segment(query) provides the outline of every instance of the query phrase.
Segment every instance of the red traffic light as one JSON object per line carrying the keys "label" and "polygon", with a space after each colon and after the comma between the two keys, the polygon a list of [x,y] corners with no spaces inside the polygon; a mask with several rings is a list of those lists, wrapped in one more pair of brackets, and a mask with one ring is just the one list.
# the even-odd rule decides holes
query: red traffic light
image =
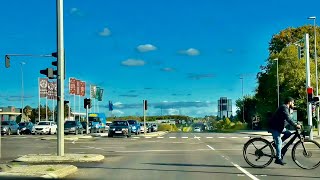
{"label": "red traffic light", "polygon": [[312,87],[308,87],[307,90],[308,95],[309,94],[313,94],[313,88]]}

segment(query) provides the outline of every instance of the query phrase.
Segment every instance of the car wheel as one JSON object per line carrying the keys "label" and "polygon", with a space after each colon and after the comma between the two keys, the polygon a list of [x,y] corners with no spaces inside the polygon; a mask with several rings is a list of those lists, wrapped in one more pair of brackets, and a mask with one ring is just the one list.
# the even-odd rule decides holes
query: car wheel
{"label": "car wheel", "polygon": [[75,133],[76,136],[78,134],[78,130],[76,128]]}
{"label": "car wheel", "polygon": [[7,134],[9,137],[11,134],[11,129],[8,129]]}

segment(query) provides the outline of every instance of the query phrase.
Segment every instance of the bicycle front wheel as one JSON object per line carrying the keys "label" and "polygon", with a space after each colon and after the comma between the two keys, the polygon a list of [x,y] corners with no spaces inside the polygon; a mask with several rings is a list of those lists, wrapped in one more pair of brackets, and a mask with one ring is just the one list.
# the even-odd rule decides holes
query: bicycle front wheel
{"label": "bicycle front wheel", "polygon": [[272,161],[275,156],[273,147],[272,146],[270,142],[265,139],[261,138],[252,138],[246,143],[245,144],[243,150],[243,155],[246,162],[251,166],[257,168],[263,168],[269,165]]}
{"label": "bicycle front wheel", "polygon": [[315,141],[307,139],[305,139],[304,142],[299,141],[293,146],[292,151],[292,158],[295,163],[300,167],[304,169],[312,169],[317,168],[320,164],[320,145]]}

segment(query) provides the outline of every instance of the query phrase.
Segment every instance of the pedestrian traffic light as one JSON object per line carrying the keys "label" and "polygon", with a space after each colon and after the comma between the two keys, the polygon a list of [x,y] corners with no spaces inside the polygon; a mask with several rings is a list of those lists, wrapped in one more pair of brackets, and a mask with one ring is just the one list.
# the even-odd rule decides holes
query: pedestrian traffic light
{"label": "pedestrian traffic light", "polygon": [[312,103],[313,101],[313,88],[312,87],[308,87],[307,90],[307,99],[309,103]]}
{"label": "pedestrian traffic light", "polygon": [[87,105],[89,110],[92,106],[91,101],[91,99],[87,98],[86,98],[84,100],[84,108],[87,109]]}
{"label": "pedestrian traffic light", "polygon": [[5,56],[5,67],[8,68],[10,67],[10,56],[6,55]]}
{"label": "pedestrian traffic light", "polygon": [[44,70],[40,70],[40,74],[46,75],[49,79],[54,79],[54,72],[53,68],[48,68]]}
{"label": "pedestrian traffic light", "polygon": [[298,58],[300,59],[304,58],[304,47],[302,46],[298,46]]}

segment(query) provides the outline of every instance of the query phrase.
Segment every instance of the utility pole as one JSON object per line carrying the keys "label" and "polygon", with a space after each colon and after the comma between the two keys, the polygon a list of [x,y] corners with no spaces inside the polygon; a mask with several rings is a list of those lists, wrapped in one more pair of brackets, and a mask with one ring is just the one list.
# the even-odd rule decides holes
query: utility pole
{"label": "utility pole", "polygon": [[65,67],[64,58],[64,37],[63,16],[63,0],[56,0],[57,6],[56,11],[57,9],[57,41],[58,67],[57,85],[58,89],[58,102],[57,100],[58,106],[58,114],[57,121],[58,119],[57,148],[57,155],[60,156],[64,156],[64,76],[65,78],[64,71],[64,65]]}
{"label": "utility pole", "polygon": [[[306,89],[310,87],[311,87],[310,74],[310,67],[309,50],[309,34],[305,34],[304,40],[305,42],[305,46],[306,68]],[[313,136],[312,115],[312,107],[311,103],[308,102],[307,105],[307,110],[308,124],[311,128],[310,134],[309,137],[312,141],[313,140]]]}

